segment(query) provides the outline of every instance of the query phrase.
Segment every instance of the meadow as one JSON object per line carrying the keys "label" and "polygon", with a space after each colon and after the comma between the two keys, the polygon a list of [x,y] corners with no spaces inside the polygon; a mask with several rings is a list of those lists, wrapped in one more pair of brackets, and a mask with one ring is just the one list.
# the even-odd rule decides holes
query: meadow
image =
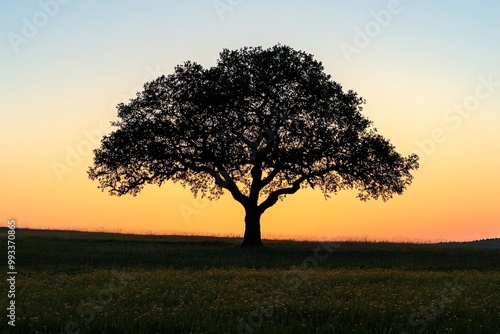
{"label": "meadow", "polygon": [[[469,244],[425,244],[370,242],[328,242],[264,241],[266,248],[247,250],[236,247],[242,240],[237,238],[129,235],[85,232],[25,230],[19,229],[16,233],[16,258],[18,275],[16,282],[16,327],[7,326],[5,314],[0,331],[6,333],[306,333],[500,333],[500,248]],[[6,229],[0,231],[2,253],[6,254]],[[7,295],[7,284],[3,282],[1,296]],[[2,296],[2,309],[6,310],[8,300]],[[6,268],[4,255],[1,267]]]}

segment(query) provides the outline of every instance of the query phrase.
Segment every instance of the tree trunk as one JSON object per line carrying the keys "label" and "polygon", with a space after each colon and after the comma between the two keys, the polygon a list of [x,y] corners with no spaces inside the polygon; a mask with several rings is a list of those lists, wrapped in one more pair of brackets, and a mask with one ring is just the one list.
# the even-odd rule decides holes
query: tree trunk
{"label": "tree trunk", "polygon": [[256,207],[254,208],[245,207],[246,214],[245,219],[245,228],[244,239],[241,247],[249,247],[262,246],[261,237],[260,223],[261,213]]}

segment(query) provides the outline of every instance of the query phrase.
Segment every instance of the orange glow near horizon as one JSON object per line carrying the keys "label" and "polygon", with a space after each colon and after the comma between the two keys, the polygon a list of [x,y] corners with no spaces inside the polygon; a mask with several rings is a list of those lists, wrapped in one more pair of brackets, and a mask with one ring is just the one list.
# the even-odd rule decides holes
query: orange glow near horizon
{"label": "orange glow near horizon", "polygon": [[[326,200],[320,191],[304,190],[287,197],[265,212],[262,218],[262,233],[264,238],[321,239],[359,239],[401,241],[471,240],[499,236],[500,231],[496,173],[500,158],[490,153],[495,151],[496,138],[488,138],[479,149],[466,140],[450,132],[449,140],[437,148],[434,155],[424,156],[420,169],[414,173],[414,182],[402,196],[397,196],[386,202],[372,200],[365,202],[357,200],[355,191],[342,192]],[[80,139],[60,143],[57,133],[47,136],[35,131],[30,135],[22,131],[12,131],[8,137],[17,144],[7,148],[7,152],[17,163],[3,163],[2,186],[10,191],[1,192],[0,199],[11,216],[0,217],[5,221],[13,216],[17,218],[21,227],[160,234],[164,233],[242,236],[244,209],[228,195],[214,202],[194,198],[189,190],[169,182],[160,188],[148,186],[136,197],[129,196],[115,197],[97,189],[97,183],[87,179],[86,170],[92,164],[91,155],[83,149],[90,141],[83,133],[93,132],[84,130],[79,135]],[[71,167],[60,176],[54,169],[54,161],[68,165],[65,159],[74,159],[75,167]],[[484,132],[476,136],[498,137],[493,126],[489,124],[481,127]],[[492,106],[482,116],[494,115]],[[63,154],[57,151],[54,147],[63,147]],[[83,154],[71,155],[79,149]],[[366,109],[372,113],[369,102]],[[452,141],[462,146],[451,145]],[[394,143],[398,138],[390,138]]]}
{"label": "orange glow near horizon", "polygon": [[[499,157],[490,154],[495,148],[495,141],[491,140],[478,150],[464,142],[462,148],[445,143],[439,148],[443,153],[425,157],[420,169],[414,173],[414,182],[402,196],[397,196],[386,202],[372,200],[365,202],[357,200],[355,191],[344,191],[325,200],[321,192],[306,189],[287,197],[265,212],[262,218],[262,233],[264,238],[323,239],[336,239],[343,238],[400,241],[472,240],[499,236],[500,232],[496,171],[500,163]],[[59,138],[46,138],[26,137],[26,133],[13,131],[10,135],[20,152],[32,152],[28,154],[19,154],[11,147],[6,150],[16,163],[3,163],[2,184],[5,190],[0,196],[0,201],[8,211],[3,211],[1,219],[17,218],[21,227],[121,232],[126,233],[165,233],[242,236],[244,209],[228,195],[214,202],[194,198],[189,190],[168,182],[162,187],[148,186],[136,197],[129,196],[115,197],[97,189],[97,183],[87,179],[86,171],[92,162],[90,154],[80,156],[81,160],[62,175],[62,182],[53,168],[53,161],[63,162],[69,151],[75,150],[88,140],[83,135],[79,141],[70,140],[68,144],[55,145]],[[54,146],[64,147],[63,155],[55,150]],[[484,115],[493,114],[492,109]]]}

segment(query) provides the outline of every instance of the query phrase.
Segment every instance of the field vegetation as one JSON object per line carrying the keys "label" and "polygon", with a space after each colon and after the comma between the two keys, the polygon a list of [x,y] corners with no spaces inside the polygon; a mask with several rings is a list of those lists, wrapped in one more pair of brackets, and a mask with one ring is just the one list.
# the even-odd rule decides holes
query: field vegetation
{"label": "field vegetation", "polygon": [[[266,248],[240,250],[241,238],[128,235],[84,232],[24,230],[16,230],[17,271],[16,292],[16,327],[0,325],[1,332],[12,333],[500,333],[500,248],[494,244],[425,244],[370,242],[308,242],[263,240]],[[1,238],[6,241],[6,229],[1,229]],[[2,309],[7,309],[6,298],[2,298]],[[4,280],[2,295],[6,295],[7,285]]]}

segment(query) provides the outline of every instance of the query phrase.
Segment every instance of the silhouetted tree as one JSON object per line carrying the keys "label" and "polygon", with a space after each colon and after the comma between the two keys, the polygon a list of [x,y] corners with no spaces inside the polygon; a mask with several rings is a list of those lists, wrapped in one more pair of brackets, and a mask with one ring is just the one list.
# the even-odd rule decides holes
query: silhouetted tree
{"label": "silhouetted tree", "polygon": [[350,188],[358,189],[360,199],[376,198],[389,199],[394,193],[401,194],[412,179],[410,171],[418,167],[418,157],[413,154],[405,158],[397,153],[388,140],[384,139],[361,113],[364,100],[353,91],[343,92],[341,86],[324,73],[322,63],[314,60],[312,55],[280,45],[267,49],[248,47],[233,51],[223,49],[215,67],[205,69],[199,64],[188,61],[176,67],[174,74],[160,77],[144,85],[144,90],[128,103],[117,105],[119,121],[113,124],[118,129],[102,139],[101,147],[95,150],[94,166],[89,169],[89,178],[98,180],[102,189],[108,189],[111,195],[137,194],[146,183],[160,185],[169,180],[189,187],[194,194],[217,200],[226,189],[246,210],[243,246],[261,245],[260,219],[264,211],[286,196],[306,187],[318,188],[327,196],[340,190]]}

